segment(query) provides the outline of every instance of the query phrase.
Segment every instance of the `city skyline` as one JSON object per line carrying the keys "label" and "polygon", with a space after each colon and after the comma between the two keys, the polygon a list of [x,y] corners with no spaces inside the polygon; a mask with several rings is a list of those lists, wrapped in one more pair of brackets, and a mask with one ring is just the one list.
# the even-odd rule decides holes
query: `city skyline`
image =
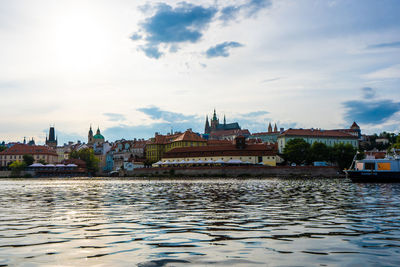
{"label": "city skyline", "polygon": [[277,123],[278,127],[325,128],[348,128],[354,120],[359,124],[365,133],[388,131],[399,132],[400,91],[398,87],[400,76],[400,20],[398,16],[400,5],[399,1],[271,1],[263,0],[241,1],[163,1],[158,3],[135,1],[56,1],[5,1],[0,4],[0,32],[2,39],[0,46],[0,92],[2,96],[0,141],[18,141],[25,136],[43,144],[50,124],[55,124],[60,143],[86,139],[90,123],[96,129],[98,125],[108,140],[127,138],[148,138],[156,132],[183,131],[190,128],[201,133],[206,118],[215,107],[219,116],[226,115],[228,123],[238,121],[242,128],[247,128],[252,132],[265,131],[269,122]]}

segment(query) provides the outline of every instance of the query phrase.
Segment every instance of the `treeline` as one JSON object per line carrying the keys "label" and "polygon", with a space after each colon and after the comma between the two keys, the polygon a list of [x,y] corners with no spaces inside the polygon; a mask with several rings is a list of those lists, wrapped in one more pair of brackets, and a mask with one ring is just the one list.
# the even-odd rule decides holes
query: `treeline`
{"label": "treeline", "polygon": [[[311,145],[304,140],[300,138],[292,139],[286,144],[283,153],[283,158],[289,163],[294,163],[298,165],[311,165],[315,162],[328,162],[332,163],[336,165],[342,170],[350,166],[355,155],[358,151],[352,145],[348,144],[341,144],[343,143],[335,144],[332,148],[324,144],[325,143],[316,142]],[[359,157],[364,157],[361,153]]]}

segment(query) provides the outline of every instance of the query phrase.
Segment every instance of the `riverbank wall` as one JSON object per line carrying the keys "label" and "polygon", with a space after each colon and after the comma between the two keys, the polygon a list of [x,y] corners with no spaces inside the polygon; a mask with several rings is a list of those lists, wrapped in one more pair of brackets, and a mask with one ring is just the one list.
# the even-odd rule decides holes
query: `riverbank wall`
{"label": "riverbank wall", "polygon": [[169,176],[204,177],[335,177],[333,178],[344,177],[340,173],[337,167],[327,167],[323,166],[319,167],[311,166],[281,166],[275,167],[259,166],[255,167],[249,166],[226,166],[222,167],[179,167],[157,168],[146,168],[136,169],[131,172],[127,172],[124,176],[142,177],[151,176]]}

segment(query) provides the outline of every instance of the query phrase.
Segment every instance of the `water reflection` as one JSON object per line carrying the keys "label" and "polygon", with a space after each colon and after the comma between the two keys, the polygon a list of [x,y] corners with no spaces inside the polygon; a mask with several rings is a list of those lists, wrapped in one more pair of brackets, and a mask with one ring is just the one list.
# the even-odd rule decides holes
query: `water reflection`
{"label": "water reflection", "polygon": [[2,179],[0,183],[0,265],[49,264],[70,265],[169,266],[240,265],[244,266],[261,265],[379,265],[384,261],[386,266],[397,266],[400,262],[400,204],[400,184],[353,184],[344,180],[314,179],[310,180],[296,179],[172,181],[99,180],[12,180]]}

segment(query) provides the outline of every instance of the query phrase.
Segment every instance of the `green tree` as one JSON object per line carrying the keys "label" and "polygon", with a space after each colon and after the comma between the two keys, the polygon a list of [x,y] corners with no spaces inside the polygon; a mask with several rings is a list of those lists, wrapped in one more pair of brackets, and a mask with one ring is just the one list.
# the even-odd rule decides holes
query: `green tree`
{"label": "green tree", "polygon": [[93,149],[87,148],[85,148],[78,151],[72,151],[70,155],[71,158],[80,159],[84,161],[85,161],[88,172],[94,174],[98,171],[99,167],[99,159],[96,157],[95,157]]}
{"label": "green tree", "polygon": [[6,151],[6,146],[4,146],[0,145],[0,152],[4,151],[5,149]]}
{"label": "green tree", "polygon": [[323,143],[317,142],[316,142],[312,144],[310,148],[310,158],[309,156],[310,162],[319,161],[330,161],[330,150],[328,146]]}
{"label": "green tree", "polygon": [[11,175],[14,176],[20,176],[21,171],[25,170],[26,164],[25,162],[15,161],[9,165],[9,167],[11,170]]}
{"label": "green tree", "polygon": [[292,163],[300,164],[305,163],[309,156],[310,148],[310,144],[308,143],[304,140],[300,138],[296,138],[289,141],[288,141],[284,149],[283,154],[284,159]]}
{"label": "green tree", "polygon": [[36,162],[39,163],[40,163],[44,165],[48,164],[44,159],[40,159]]}
{"label": "green tree", "polygon": [[340,169],[341,170],[350,167],[350,166],[355,155],[357,151],[352,145],[348,144],[338,143],[340,144],[335,144],[332,150],[332,158],[333,162],[337,162],[336,163]]}
{"label": "green tree", "polygon": [[34,162],[34,158],[33,156],[29,154],[25,154],[24,156],[23,154],[23,162],[27,165],[25,166],[29,166],[33,164]]}

